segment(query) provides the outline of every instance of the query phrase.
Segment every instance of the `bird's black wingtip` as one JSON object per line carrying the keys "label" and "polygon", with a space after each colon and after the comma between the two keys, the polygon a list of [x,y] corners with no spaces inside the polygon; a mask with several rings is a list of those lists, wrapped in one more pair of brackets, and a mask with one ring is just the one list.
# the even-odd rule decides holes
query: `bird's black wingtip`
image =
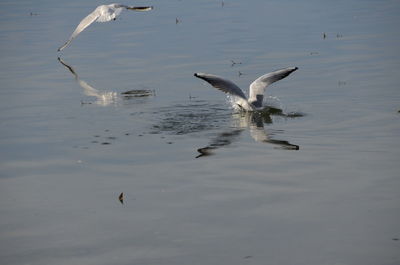
{"label": "bird's black wingtip", "polygon": [[198,73],[194,73],[194,75],[195,77],[199,77]]}

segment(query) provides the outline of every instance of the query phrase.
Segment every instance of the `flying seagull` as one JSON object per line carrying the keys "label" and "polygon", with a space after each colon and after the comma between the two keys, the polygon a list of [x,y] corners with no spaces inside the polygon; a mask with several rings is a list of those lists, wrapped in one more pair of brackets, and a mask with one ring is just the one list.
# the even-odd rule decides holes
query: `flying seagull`
{"label": "flying seagull", "polygon": [[94,22],[107,22],[113,20],[115,20],[117,16],[121,13],[123,9],[139,11],[148,11],[154,8],[151,6],[138,7],[130,6],[123,5],[114,3],[115,4],[104,5],[100,5],[91,13],[83,19],[81,21],[74,31],[71,35],[67,42],[58,49],[59,52],[69,45],[71,41],[85,29]]}
{"label": "flying seagull", "polygon": [[297,67],[290,67],[282,69],[263,75],[251,83],[249,90],[249,97],[247,98],[243,91],[236,85],[232,82],[228,80],[218,76],[209,74],[201,73],[195,73],[194,76],[198,78],[202,79],[209,83],[214,87],[228,94],[235,96],[236,100],[236,104],[246,111],[252,111],[259,110],[263,108],[262,104],[265,90],[269,85],[286,77],[290,74],[298,69]]}

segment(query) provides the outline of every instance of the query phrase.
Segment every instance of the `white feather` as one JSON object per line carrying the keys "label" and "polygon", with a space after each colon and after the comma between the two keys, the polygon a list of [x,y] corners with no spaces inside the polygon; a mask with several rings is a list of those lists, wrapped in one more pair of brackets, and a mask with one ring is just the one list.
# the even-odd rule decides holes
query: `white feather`
{"label": "white feather", "polygon": [[299,68],[295,67],[290,67],[271,72],[261,76],[251,83],[251,84],[249,88],[249,102],[250,102],[258,107],[262,105],[263,98],[264,96],[265,90],[269,85],[286,77],[291,73],[297,70]]}

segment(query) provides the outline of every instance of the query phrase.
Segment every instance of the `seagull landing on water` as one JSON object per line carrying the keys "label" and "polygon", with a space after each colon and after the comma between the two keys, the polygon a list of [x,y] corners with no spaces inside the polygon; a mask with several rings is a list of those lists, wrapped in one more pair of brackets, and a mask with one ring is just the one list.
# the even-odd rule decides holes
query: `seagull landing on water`
{"label": "seagull landing on water", "polygon": [[195,73],[194,76],[198,78],[202,79],[209,83],[214,87],[222,91],[235,97],[235,103],[243,109],[247,111],[254,111],[263,109],[263,104],[264,93],[267,86],[286,77],[290,74],[298,69],[297,67],[289,67],[272,72],[264,75],[258,78],[253,82],[251,84],[249,90],[249,97],[247,98],[243,91],[236,85],[232,82],[226,79],[214,75],[202,73]]}
{"label": "seagull landing on water", "polygon": [[91,13],[83,19],[81,21],[72,34],[66,43],[57,50],[60,51],[69,45],[71,41],[85,29],[94,22],[107,22],[113,20],[115,20],[117,16],[121,13],[123,9],[138,11],[149,11],[154,8],[151,6],[138,7],[130,6],[123,5],[114,3],[115,4],[104,5],[100,5]]}

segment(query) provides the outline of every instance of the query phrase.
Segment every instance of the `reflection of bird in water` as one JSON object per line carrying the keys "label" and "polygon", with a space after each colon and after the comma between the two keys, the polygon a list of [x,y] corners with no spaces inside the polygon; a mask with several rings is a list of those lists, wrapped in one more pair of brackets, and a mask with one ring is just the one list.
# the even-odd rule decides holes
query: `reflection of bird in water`
{"label": "reflection of bird in water", "polygon": [[211,150],[217,149],[217,148],[229,145],[233,142],[237,140],[243,130],[244,129],[238,129],[227,132],[220,133],[217,137],[213,139],[209,145],[205,147],[197,149],[197,150],[200,154],[195,158],[198,158],[204,156],[208,156],[213,154]]}
{"label": "reflection of bird in water", "polygon": [[[233,115],[233,119],[234,123],[236,129],[229,132],[225,132],[221,133],[215,138],[211,142],[208,146],[201,148],[197,150],[200,154],[195,158],[212,155],[212,151],[216,149],[230,144],[238,139],[240,134],[246,129],[244,128],[249,128],[250,134],[255,141],[264,143],[273,144],[277,149],[292,150],[299,150],[299,146],[292,144],[287,141],[283,140],[277,140],[272,138],[273,133],[269,132],[264,129],[264,123],[268,124],[272,123],[271,115],[277,115],[282,116],[291,117],[290,115],[285,115],[282,111],[278,109],[270,108],[270,112],[265,111],[261,112],[252,112],[238,113]],[[293,116],[293,117],[300,116],[300,114]]]}
{"label": "reflection of bird in water", "polygon": [[139,11],[148,11],[153,9],[153,7],[145,6],[147,7],[132,7],[124,5],[113,3],[115,4],[103,5],[99,6],[91,13],[83,19],[81,21],[76,28],[66,43],[59,48],[58,51],[62,50],[69,45],[71,41],[85,29],[94,22],[107,22],[113,20],[115,20],[117,16],[121,13],[123,9]]}
{"label": "reflection of bird in water", "polygon": [[[272,139],[273,133],[269,132],[264,129],[264,123],[268,124],[269,123],[273,123],[269,112],[255,112],[253,113],[240,113],[239,122],[243,125],[248,127],[251,135],[254,140],[258,142],[262,142],[276,145],[276,149],[295,150],[299,150],[299,146],[291,144],[287,141],[283,140],[278,140]],[[288,117],[288,115],[283,114],[280,110],[274,109],[278,115]]]}
{"label": "reflection of bird in water", "polygon": [[96,98],[96,102],[97,104],[105,106],[110,104],[116,101],[117,99],[117,93],[115,92],[101,92],[84,81],[79,78],[79,77],[72,67],[65,63],[62,59],[58,57],[59,62],[63,65],[74,75],[75,79],[78,83],[83,89],[85,95],[94,97]]}
{"label": "reflection of bird in water", "polygon": [[202,73],[195,73],[194,76],[204,80],[209,83],[214,87],[218,89],[235,97],[235,104],[239,106],[242,109],[248,111],[263,110],[263,105],[264,93],[267,86],[286,77],[290,74],[298,69],[297,67],[289,67],[266,74],[258,78],[253,82],[251,84],[249,90],[249,97],[247,98],[243,91],[236,85],[232,82],[228,80],[214,75]]}
{"label": "reflection of bird in water", "polygon": [[[116,102],[118,99],[118,93],[112,91],[110,92],[102,92],[91,86],[87,83],[79,78],[78,74],[76,73],[74,69],[60,58],[58,56],[58,61],[70,71],[74,76],[79,85],[83,88],[84,94],[88,96],[95,97],[96,99],[95,103],[104,106],[106,106]],[[155,90],[138,89],[136,90],[129,90],[121,93],[124,99],[139,98],[151,96],[155,95]]]}

